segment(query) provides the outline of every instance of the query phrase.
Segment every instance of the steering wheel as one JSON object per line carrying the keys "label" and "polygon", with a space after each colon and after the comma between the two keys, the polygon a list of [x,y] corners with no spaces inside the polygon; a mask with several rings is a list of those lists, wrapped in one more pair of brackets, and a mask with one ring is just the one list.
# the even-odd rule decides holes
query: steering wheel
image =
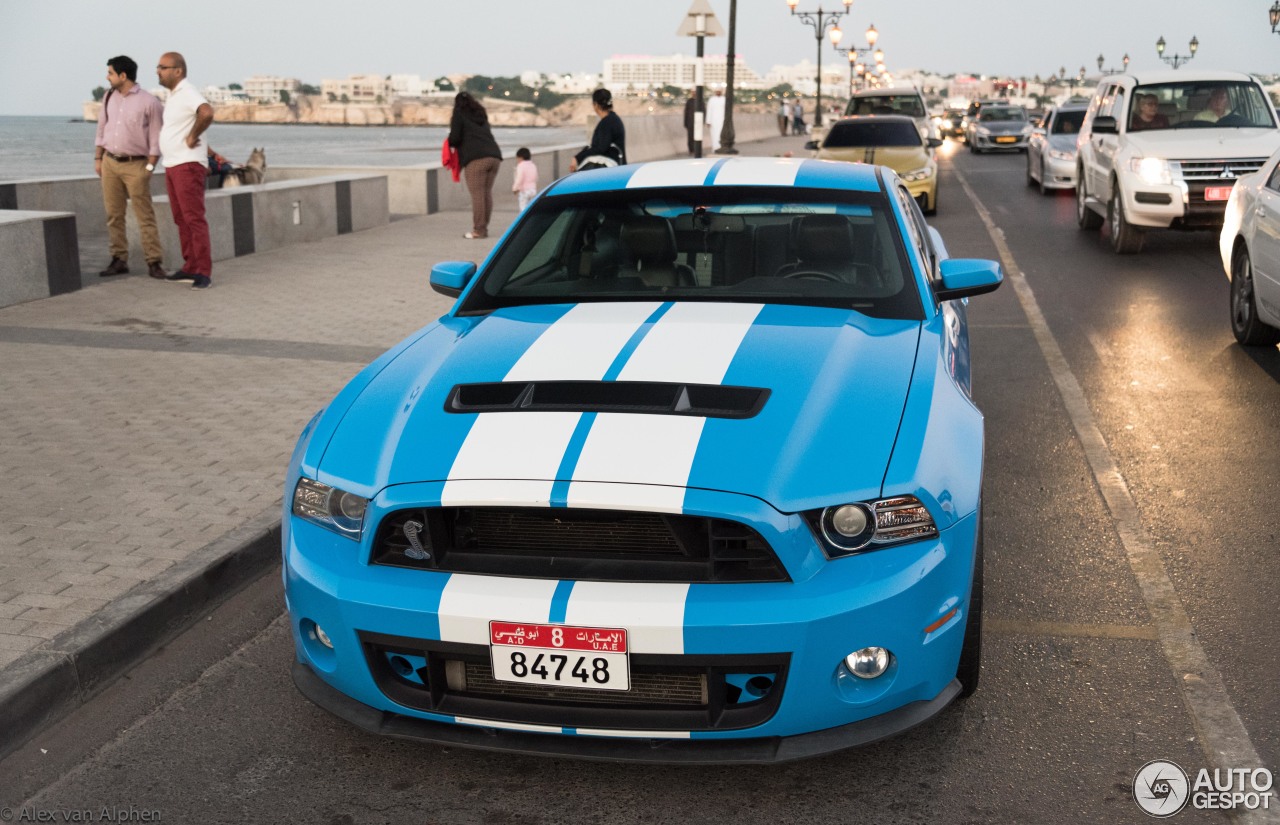
{"label": "steering wheel", "polygon": [[833,273],[819,270],[796,270],[783,274],[784,278],[811,279],[830,282],[844,283],[844,279]]}

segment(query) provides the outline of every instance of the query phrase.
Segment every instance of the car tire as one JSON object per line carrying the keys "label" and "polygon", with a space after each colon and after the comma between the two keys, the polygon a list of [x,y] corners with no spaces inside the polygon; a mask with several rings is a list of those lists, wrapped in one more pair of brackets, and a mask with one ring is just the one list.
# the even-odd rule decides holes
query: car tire
{"label": "car tire", "polygon": [[974,569],[967,619],[956,677],[961,684],[960,699],[972,696],[977,689],[980,680],[983,618],[983,537],[982,514],[979,510],[979,523],[975,554]]}
{"label": "car tire", "polygon": [[1230,295],[1231,326],[1236,339],[1242,346],[1273,346],[1280,342],[1280,329],[1271,327],[1258,319],[1251,260],[1248,249],[1242,246],[1233,256]]}
{"label": "car tire", "polygon": [[1026,163],[1026,185],[1031,188],[1037,184],[1032,174],[1032,161],[1028,152]]}
{"label": "car tire", "polygon": [[1083,171],[1078,169],[1076,192],[1076,210],[1078,227],[1083,230],[1096,230],[1102,226],[1103,218],[1087,206],[1087,193],[1083,181]]}
{"label": "car tire", "polygon": [[1042,196],[1049,196],[1053,191],[1046,186],[1046,171],[1042,160],[1040,167],[1039,187],[1039,191]]}
{"label": "car tire", "polygon": [[938,192],[936,188],[933,194],[931,207],[923,210],[924,214],[927,216],[932,216],[937,214],[937,208]]}
{"label": "car tire", "polygon": [[1124,213],[1123,201],[1118,182],[1113,181],[1111,198],[1108,204],[1108,214],[1107,221],[1110,232],[1112,249],[1118,254],[1133,254],[1141,251],[1145,240],[1145,234],[1143,230],[1128,223]]}

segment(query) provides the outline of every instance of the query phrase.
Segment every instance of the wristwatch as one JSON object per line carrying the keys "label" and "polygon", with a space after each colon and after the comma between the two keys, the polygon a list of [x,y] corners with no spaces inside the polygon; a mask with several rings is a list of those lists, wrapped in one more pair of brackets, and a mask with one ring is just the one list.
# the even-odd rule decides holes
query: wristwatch
{"label": "wristwatch", "polygon": [[151,163],[147,163],[145,166],[146,171],[151,172],[155,171],[155,164]]}

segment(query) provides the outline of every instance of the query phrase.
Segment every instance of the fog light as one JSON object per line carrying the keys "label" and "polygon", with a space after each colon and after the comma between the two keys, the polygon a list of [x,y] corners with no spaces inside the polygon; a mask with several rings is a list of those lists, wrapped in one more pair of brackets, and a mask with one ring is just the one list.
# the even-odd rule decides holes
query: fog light
{"label": "fog light", "polygon": [[853,675],[865,679],[871,679],[881,676],[888,668],[892,658],[891,654],[887,649],[880,647],[867,647],[850,654],[845,658],[845,666]]}
{"label": "fog light", "polygon": [[856,537],[865,531],[868,525],[868,517],[862,508],[852,505],[845,505],[836,509],[832,517],[832,525],[839,534],[845,537]]}
{"label": "fog light", "polygon": [[332,650],[334,646],[331,640],[322,628],[318,625],[313,625],[313,630],[316,640],[326,647]]}

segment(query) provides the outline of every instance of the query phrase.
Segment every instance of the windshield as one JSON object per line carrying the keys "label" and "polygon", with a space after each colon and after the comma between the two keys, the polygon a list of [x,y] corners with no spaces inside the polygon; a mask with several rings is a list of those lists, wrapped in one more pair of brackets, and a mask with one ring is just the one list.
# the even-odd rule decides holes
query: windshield
{"label": "windshield", "polygon": [[914,123],[892,119],[873,119],[857,122],[842,121],[836,123],[826,137],[823,144],[823,148],[868,147],[920,147],[922,143],[920,135]]}
{"label": "windshield", "polygon": [[902,94],[898,95],[883,95],[863,97],[857,97],[850,101],[846,114],[851,115],[880,114],[896,114],[914,117],[926,117],[926,112],[922,101],[918,94]]}
{"label": "windshield", "polygon": [[1015,107],[995,107],[987,106],[980,109],[979,121],[984,123],[997,122],[1026,122],[1027,116],[1023,109]]}
{"label": "windshield", "polygon": [[1276,124],[1272,108],[1259,87],[1251,82],[1198,81],[1190,82],[1138,85],[1131,97],[1128,121],[1130,131],[1157,129],[1211,128],[1237,128],[1242,127],[1275,128]]}
{"label": "windshield", "polygon": [[1083,122],[1085,110],[1059,111],[1054,118],[1050,132],[1052,134],[1074,134],[1078,133]]}
{"label": "windshield", "polygon": [[639,189],[541,198],[524,214],[459,310],[461,314],[484,313],[500,307],[527,304],[651,300],[696,300],[795,304],[853,309],[874,317],[920,320],[924,313],[889,204],[882,193],[753,187]]}

